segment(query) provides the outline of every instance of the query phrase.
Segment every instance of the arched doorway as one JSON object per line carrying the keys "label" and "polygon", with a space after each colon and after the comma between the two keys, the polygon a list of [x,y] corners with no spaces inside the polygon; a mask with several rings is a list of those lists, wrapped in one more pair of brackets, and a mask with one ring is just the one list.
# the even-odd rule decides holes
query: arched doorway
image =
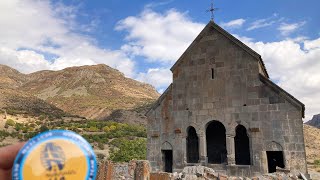
{"label": "arched doorway", "polygon": [[168,142],[167,141],[163,143],[161,148],[162,156],[163,166],[163,170],[166,172],[172,172],[173,170],[173,150],[172,145]]}
{"label": "arched doorway", "polygon": [[214,164],[218,164],[225,163],[227,160],[226,138],[226,131],[224,125],[220,122],[216,121],[212,121],[207,125],[206,132],[207,151],[208,163]]}
{"label": "arched doorway", "polygon": [[190,163],[198,163],[199,159],[199,142],[198,137],[196,131],[194,127],[190,126],[188,129],[187,144],[187,162]]}
{"label": "arched doorway", "polygon": [[235,160],[237,165],[250,165],[250,153],[249,142],[249,138],[247,134],[247,131],[245,127],[241,125],[239,125],[236,127],[235,146]]}

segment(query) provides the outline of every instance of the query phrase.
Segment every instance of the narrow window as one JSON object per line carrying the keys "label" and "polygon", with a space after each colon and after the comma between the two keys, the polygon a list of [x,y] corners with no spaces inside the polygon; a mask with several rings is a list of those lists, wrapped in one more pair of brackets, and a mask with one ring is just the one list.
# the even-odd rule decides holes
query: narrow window
{"label": "narrow window", "polygon": [[212,67],[211,72],[211,79],[214,79],[214,69]]}

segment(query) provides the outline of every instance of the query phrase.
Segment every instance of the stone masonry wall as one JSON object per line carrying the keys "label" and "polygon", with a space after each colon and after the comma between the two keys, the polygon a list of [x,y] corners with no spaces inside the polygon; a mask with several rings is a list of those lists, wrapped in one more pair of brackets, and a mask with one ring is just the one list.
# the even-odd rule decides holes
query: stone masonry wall
{"label": "stone masonry wall", "polygon": [[[199,140],[200,164],[211,167],[223,173],[242,176],[254,176],[269,172],[268,168],[266,151],[284,151],[285,168],[292,171],[306,173],[305,154],[301,113],[301,107],[285,97],[284,93],[271,87],[260,79],[261,66],[255,57],[213,28],[208,27],[200,39],[196,39],[196,45],[187,52],[180,63],[173,70],[173,83],[160,99],[159,105],[148,113],[148,144],[147,157],[155,171],[163,171],[163,163],[161,150],[171,148],[173,152],[173,170],[178,172],[188,165],[186,161],[186,146],[187,128],[192,125],[196,130]],[[206,134],[206,126],[213,120],[221,122],[226,130],[227,156],[227,164],[211,165],[207,163]],[[250,142],[251,166],[235,166],[235,152],[234,145],[235,129],[239,124],[244,126],[247,130]],[[212,68],[214,72],[214,77],[212,80]]]}

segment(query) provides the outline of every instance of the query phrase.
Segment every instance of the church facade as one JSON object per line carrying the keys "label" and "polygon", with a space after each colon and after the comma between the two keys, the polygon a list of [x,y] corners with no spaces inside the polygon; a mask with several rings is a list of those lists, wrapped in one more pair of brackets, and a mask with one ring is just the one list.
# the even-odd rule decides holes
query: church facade
{"label": "church facade", "polygon": [[193,42],[172,67],[173,81],[172,83],[147,113],[148,120],[147,131],[148,136],[147,147],[147,158],[150,162],[153,171],[180,172],[185,166],[200,165],[212,168],[216,171],[230,175],[245,176],[249,177],[279,170],[296,173],[301,172],[307,174],[306,159],[303,130],[304,105],[270,80],[261,56],[212,21],[211,20]]}

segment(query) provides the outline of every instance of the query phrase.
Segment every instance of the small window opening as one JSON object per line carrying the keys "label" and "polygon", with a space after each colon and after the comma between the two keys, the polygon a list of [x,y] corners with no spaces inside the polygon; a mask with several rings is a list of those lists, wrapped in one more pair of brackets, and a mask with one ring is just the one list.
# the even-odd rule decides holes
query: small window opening
{"label": "small window opening", "polygon": [[214,79],[214,69],[212,67],[211,72],[211,79]]}

